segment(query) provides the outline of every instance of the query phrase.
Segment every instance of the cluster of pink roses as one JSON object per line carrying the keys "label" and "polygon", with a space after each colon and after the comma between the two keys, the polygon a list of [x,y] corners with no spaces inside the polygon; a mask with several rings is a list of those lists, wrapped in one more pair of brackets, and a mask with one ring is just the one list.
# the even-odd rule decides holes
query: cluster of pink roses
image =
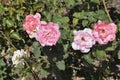
{"label": "cluster of pink roses", "polygon": [[[115,39],[116,35],[115,36],[116,30],[116,25],[114,23],[110,23],[104,22],[99,20],[97,24],[96,22],[93,26],[93,30],[92,30],[88,28],[83,29],[85,30],[74,31],[74,41],[72,43],[72,48],[75,50],[79,50],[84,53],[85,53],[89,52],[91,47],[97,42],[101,45],[107,44],[109,41],[113,41]],[[59,25],[55,23],[51,22],[40,21],[41,17],[42,16],[38,13],[37,13],[34,15],[31,14],[26,16],[25,23],[23,24],[23,28],[25,29],[28,34],[30,38],[34,38],[43,46],[51,46],[56,45],[57,42],[61,34],[60,33],[59,29]]]}
{"label": "cluster of pink roses", "polygon": [[74,40],[72,44],[72,48],[75,50],[79,50],[84,53],[85,53],[89,52],[91,47],[95,44],[96,41],[101,45],[107,44],[109,41],[113,41],[115,39],[116,35],[115,36],[116,30],[116,25],[113,23],[109,23],[103,22],[99,20],[97,24],[96,22],[93,26],[93,30],[92,30],[88,28],[83,29],[85,30],[74,31]]}
{"label": "cluster of pink roses", "polygon": [[55,45],[58,40],[60,36],[59,25],[55,23],[51,22],[48,22],[48,23],[44,21],[40,21],[41,17],[42,16],[38,13],[37,13],[34,15],[31,14],[26,16],[25,23],[23,25],[24,30],[25,29],[28,34],[30,38],[35,38],[38,42],[39,40],[39,43],[43,46],[50,46]]}

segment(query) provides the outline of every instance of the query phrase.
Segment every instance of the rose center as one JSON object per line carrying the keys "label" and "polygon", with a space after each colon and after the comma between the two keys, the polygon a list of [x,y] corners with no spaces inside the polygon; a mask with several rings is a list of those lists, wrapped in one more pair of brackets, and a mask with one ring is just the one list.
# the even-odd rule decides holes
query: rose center
{"label": "rose center", "polygon": [[83,37],[80,39],[83,41],[85,41],[85,38]]}
{"label": "rose center", "polygon": [[105,33],[105,30],[103,28],[102,33]]}

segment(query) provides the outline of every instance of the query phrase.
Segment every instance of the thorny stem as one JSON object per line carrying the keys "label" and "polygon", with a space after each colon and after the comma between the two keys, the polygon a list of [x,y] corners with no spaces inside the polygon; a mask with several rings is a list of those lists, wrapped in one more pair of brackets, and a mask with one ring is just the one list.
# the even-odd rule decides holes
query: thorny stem
{"label": "thorny stem", "polygon": [[4,37],[15,50],[16,48],[12,43],[8,37],[1,31],[0,31]]}
{"label": "thorny stem", "polygon": [[105,3],[105,0],[102,0],[105,10],[106,13],[110,22],[112,22],[112,20],[108,11]]}

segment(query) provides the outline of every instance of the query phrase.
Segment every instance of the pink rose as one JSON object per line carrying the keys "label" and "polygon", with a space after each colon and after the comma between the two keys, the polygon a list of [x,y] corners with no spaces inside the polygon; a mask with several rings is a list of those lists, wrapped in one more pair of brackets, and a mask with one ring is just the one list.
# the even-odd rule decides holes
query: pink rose
{"label": "pink rose", "polygon": [[34,33],[37,26],[40,24],[40,20],[41,16],[39,13],[37,13],[34,15],[31,14],[26,16],[25,23],[23,25],[24,30],[25,29],[27,33],[32,35],[32,33]]}
{"label": "pink rose", "polygon": [[60,36],[59,25],[51,22],[47,23],[43,22],[40,26],[40,29],[38,29],[36,37],[36,40],[39,41],[42,46],[51,46],[56,45],[56,43],[58,40]]}
{"label": "pink rose", "polygon": [[116,25],[113,23],[109,23],[103,22],[99,20],[97,24],[96,22],[93,26],[94,30],[93,29],[93,34],[95,38],[96,41],[100,44],[106,44],[110,41],[113,41],[115,39],[116,35],[115,36],[116,30]]}
{"label": "pink rose", "polygon": [[48,23],[44,21],[40,21],[40,24],[38,25],[37,26],[30,34],[29,32],[29,37],[31,38],[35,38],[37,34],[36,35],[37,32],[41,27],[42,26],[46,25]]}
{"label": "pink rose", "polygon": [[92,30],[88,28],[86,28],[83,30],[75,31],[74,34],[74,40],[72,44],[72,48],[75,50],[79,50],[84,53],[85,53],[89,52],[91,47],[95,44],[95,42],[92,32]]}

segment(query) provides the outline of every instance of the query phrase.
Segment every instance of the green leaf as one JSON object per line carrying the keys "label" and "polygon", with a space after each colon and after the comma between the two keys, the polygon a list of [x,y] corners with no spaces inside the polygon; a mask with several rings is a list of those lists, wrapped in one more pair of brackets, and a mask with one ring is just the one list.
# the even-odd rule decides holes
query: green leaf
{"label": "green leaf", "polygon": [[6,6],[5,8],[0,2],[0,13],[4,13],[3,12],[8,10]]}
{"label": "green leaf", "polygon": [[83,1],[81,0],[76,0],[81,3]]}
{"label": "green leaf", "polygon": [[64,46],[63,44],[64,52],[66,52],[68,51],[69,44],[65,44]]}
{"label": "green leaf", "polygon": [[39,58],[40,56],[40,47],[36,47],[33,52],[36,58]]}
{"label": "green leaf", "polygon": [[17,32],[14,32],[10,35],[11,37],[12,38],[19,40],[21,39],[19,34]]}
{"label": "green leaf", "polygon": [[41,68],[40,71],[40,75],[41,77],[45,77],[47,75],[47,71],[45,71],[45,70]]}
{"label": "green leaf", "polygon": [[67,17],[63,17],[61,21],[65,22],[69,22],[69,18]]}
{"label": "green leaf", "polygon": [[117,25],[117,29],[120,33],[120,20]]}
{"label": "green leaf", "polygon": [[1,58],[0,61],[0,67],[3,66],[7,65],[5,63]]}
{"label": "green leaf", "polygon": [[103,50],[97,50],[95,53],[97,58],[100,59],[104,59],[106,55],[105,51]]}
{"label": "green leaf", "polygon": [[40,46],[40,43],[35,41],[34,43],[33,41],[33,46],[36,47]]}
{"label": "green leaf", "polygon": [[63,59],[67,59],[69,57],[69,53],[68,55],[67,53],[63,55]]}
{"label": "green leaf", "polygon": [[74,17],[80,19],[84,17],[84,12],[75,12],[73,15]]}
{"label": "green leaf", "polygon": [[16,10],[17,15],[23,15],[25,10],[25,7],[21,7],[21,8]]}
{"label": "green leaf", "polygon": [[14,22],[12,20],[8,19],[7,18],[6,23],[8,26],[9,27],[10,27],[14,26]]}
{"label": "green leaf", "polygon": [[97,20],[93,17],[88,17],[89,22],[96,22]]}
{"label": "green leaf", "polygon": [[96,15],[94,16],[97,20],[101,20],[108,21],[107,15],[105,14],[104,10],[98,10],[97,12],[96,10]]}
{"label": "green leaf", "polygon": [[91,0],[91,2],[93,2],[99,4],[100,2],[100,0]]}
{"label": "green leaf", "polygon": [[67,39],[68,32],[66,31],[68,30],[63,29],[62,31],[61,29],[61,34],[62,34],[61,38],[63,39]]}
{"label": "green leaf", "polygon": [[74,26],[78,24],[79,19],[75,18],[73,18],[73,24]]}
{"label": "green leaf", "polygon": [[31,50],[34,54],[36,58],[39,58],[40,56],[41,51],[40,50],[40,44],[38,42],[34,42],[33,44],[33,48],[32,46]]}
{"label": "green leaf", "polygon": [[75,0],[64,0],[67,5],[65,6],[69,7],[73,6],[75,4]]}
{"label": "green leaf", "polygon": [[56,62],[56,66],[57,66],[59,70],[65,70],[65,63],[62,59],[61,61]]}
{"label": "green leaf", "polygon": [[92,12],[85,12],[85,15],[89,17],[93,17],[96,13],[91,11]]}
{"label": "green leaf", "polygon": [[44,15],[46,15],[47,21],[51,21],[52,17],[52,14],[48,12],[43,12]]}
{"label": "green leaf", "polygon": [[93,61],[93,59],[92,59],[90,54],[87,54],[83,56],[86,61],[91,64]]}
{"label": "green leaf", "polygon": [[20,4],[25,3],[25,0],[19,0],[19,2]]}
{"label": "green leaf", "polygon": [[16,17],[19,22],[20,20],[20,14],[17,14]]}
{"label": "green leaf", "polygon": [[84,27],[88,25],[88,20],[83,20],[82,23],[83,28]]}
{"label": "green leaf", "polygon": [[107,51],[111,51],[115,50],[116,47],[114,46],[110,46],[112,47],[108,47],[104,50]]}
{"label": "green leaf", "polygon": [[118,54],[118,59],[120,59],[120,51],[119,49],[117,56]]}

